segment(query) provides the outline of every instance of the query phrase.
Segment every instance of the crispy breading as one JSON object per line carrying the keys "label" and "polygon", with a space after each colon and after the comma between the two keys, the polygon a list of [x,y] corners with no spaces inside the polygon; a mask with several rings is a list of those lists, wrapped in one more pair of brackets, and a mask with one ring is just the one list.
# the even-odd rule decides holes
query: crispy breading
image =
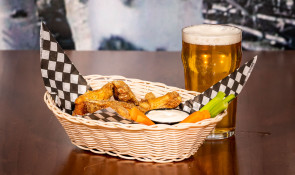
{"label": "crispy breading", "polygon": [[174,92],[169,92],[165,95],[160,97],[150,99],[146,101],[141,101],[139,105],[141,107],[142,107],[145,112],[149,110],[163,108],[174,108],[178,106],[181,102],[181,98],[179,94],[177,92],[173,91]]}
{"label": "crispy breading", "polygon": [[118,101],[106,100],[91,100],[85,103],[86,109],[86,113],[94,113],[95,111],[109,107],[110,107],[116,111],[119,114],[124,117],[128,119],[132,119],[130,117],[129,110],[136,106],[133,104],[125,102]]}
{"label": "crispy breading", "polygon": [[[92,91],[89,91],[82,95],[78,97],[75,101],[75,110],[73,111],[73,115],[83,115],[87,113],[93,113],[98,110],[110,107],[116,111],[117,113],[126,118],[131,120],[136,118],[136,116],[131,116],[130,112],[132,108],[134,111],[139,110],[144,113],[149,110],[163,108],[174,108],[178,106],[181,102],[181,98],[177,92],[173,91],[174,92],[169,92],[165,95],[156,98],[152,92],[146,94],[144,99],[139,102],[136,98],[134,94],[126,83],[118,80],[119,81],[114,81],[110,82],[105,85],[100,89]],[[113,95],[116,100],[109,100]],[[135,112],[135,114],[139,114],[139,112]]]}
{"label": "crispy breading", "polygon": [[156,98],[156,96],[151,92],[147,93],[145,96],[145,100],[148,100]]}
{"label": "crispy breading", "polygon": [[117,100],[126,102],[133,103],[136,105],[138,105],[138,103],[139,103],[134,94],[131,90],[130,87],[124,82],[119,80],[117,81],[113,81],[114,88],[113,95],[114,93],[114,98]]}
{"label": "crispy breading", "polygon": [[86,113],[85,104],[85,102],[92,100],[106,100],[111,99],[109,98],[113,96],[113,86],[115,86],[111,83],[107,83],[100,89],[92,91],[88,91],[84,94],[78,97],[75,101],[75,110],[73,111],[73,115],[82,115]]}

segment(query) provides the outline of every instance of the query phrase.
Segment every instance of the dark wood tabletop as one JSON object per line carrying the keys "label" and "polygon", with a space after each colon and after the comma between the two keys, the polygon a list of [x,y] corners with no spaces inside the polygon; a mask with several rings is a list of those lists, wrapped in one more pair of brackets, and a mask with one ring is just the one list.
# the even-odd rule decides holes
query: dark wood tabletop
{"label": "dark wood tabletop", "polygon": [[[98,174],[102,175],[123,174],[133,175],[134,174],[152,175],[209,174],[295,174],[295,119],[294,115],[295,105],[295,51],[259,52],[243,52],[243,63],[258,55],[258,60],[255,68],[245,87],[239,96],[238,103],[236,136],[229,139],[214,141],[206,141],[194,156],[181,162],[161,164],[157,163],[147,163],[131,160],[126,160],[106,155],[100,155],[79,149],[73,145],[59,122],[43,102],[43,96],[45,89],[41,77],[39,51],[0,51],[0,163],[0,175],[51,174]],[[129,52],[97,51],[89,52],[67,51],[68,54],[82,75],[96,74],[105,75],[121,75],[126,77],[164,83],[168,85],[184,88],[184,78],[181,60],[179,52]]]}

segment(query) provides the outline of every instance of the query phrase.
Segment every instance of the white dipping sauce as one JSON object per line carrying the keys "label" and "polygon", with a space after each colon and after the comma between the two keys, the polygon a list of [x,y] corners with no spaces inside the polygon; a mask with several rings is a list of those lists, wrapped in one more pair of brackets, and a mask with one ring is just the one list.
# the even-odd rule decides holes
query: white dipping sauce
{"label": "white dipping sauce", "polygon": [[147,113],[146,116],[153,121],[165,123],[174,122],[179,122],[183,120],[187,117],[189,116],[189,114],[185,112],[178,110],[152,110]]}

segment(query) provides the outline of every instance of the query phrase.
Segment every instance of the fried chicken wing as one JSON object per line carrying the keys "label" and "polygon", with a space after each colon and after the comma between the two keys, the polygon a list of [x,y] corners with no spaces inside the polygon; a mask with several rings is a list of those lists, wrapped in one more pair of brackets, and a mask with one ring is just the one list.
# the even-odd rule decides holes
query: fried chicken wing
{"label": "fried chicken wing", "polygon": [[174,92],[169,92],[165,95],[157,98],[154,98],[143,101],[140,102],[139,105],[143,111],[144,112],[148,111],[149,110],[163,108],[174,108],[178,106],[181,102],[181,98],[179,94],[177,92],[173,91]]}
{"label": "fried chicken wing", "polygon": [[151,92],[147,93],[145,96],[145,100],[155,99],[156,98],[154,94]]}
{"label": "fried chicken wing", "polygon": [[124,117],[128,119],[132,119],[130,118],[129,109],[130,111],[133,107],[137,107],[135,105],[130,103],[118,101],[104,100],[91,100],[85,103],[86,109],[86,113],[93,113],[98,110],[105,108],[110,107],[116,111],[119,114]]}
{"label": "fried chicken wing", "polygon": [[[143,124],[150,125],[154,124],[144,113],[149,110],[163,108],[174,108],[178,106],[181,102],[181,98],[177,92],[169,92],[165,95],[157,98],[155,96],[152,92],[146,94],[144,99],[139,102],[136,98],[134,94],[126,83],[118,80],[119,81],[113,81],[104,85],[100,90],[89,91],[82,95],[78,97],[75,101],[75,110],[73,111],[73,115],[83,115],[87,113],[94,113],[95,111],[110,107],[116,111],[119,114],[127,119],[133,120]],[[109,100],[113,95],[115,100]]]}
{"label": "fried chicken wing", "polygon": [[86,102],[87,112],[92,113],[103,108],[111,107],[113,109],[120,115],[127,119],[137,121],[135,122],[142,123],[148,125],[153,125],[154,123],[141,111],[133,104],[125,102],[114,101],[106,100],[100,100],[96,101],[92,100],[93,101]]}
{"label": "fried chicken wing", "polygon": [[73,111],[73,115],[82,115],[88,112],[86,110],[85,107],[85,102],[92,100],[106,100],[110,99],[111,96],[113,96],[113,87],[114,87],[113,83],[107,83],[100,89],[92,91],[88,91],[84,94],[79,96],[75,101],[75,110]]}
{"label": "fried chicken wing", "polygon": [[134,103],[136,105],[140,104],[139,103],[135,96],[128,85],[125,82],[121,81],[117,80],[119,81],[113,81],[114,89],[113,87],[114,97],[116,100],[132,103]]}

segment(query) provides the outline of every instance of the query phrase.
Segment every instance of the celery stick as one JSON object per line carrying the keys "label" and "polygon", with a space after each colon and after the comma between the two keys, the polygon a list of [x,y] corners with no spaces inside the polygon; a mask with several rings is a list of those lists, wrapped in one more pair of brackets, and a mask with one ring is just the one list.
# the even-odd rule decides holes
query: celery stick
{"label": "celery stick", "polygon": [[224,92],[220,91],[219,91],[216,96],[217,97],[219,97],[223,99],[224,98],[226,94]]}
{"label": "celery stick", "polygon": [[209,111],[212,119],[214,117],[217,115],[226,109],[227,109],[229,102],[235,98],[235,95],[231,94],[229,95],[224,99],[223,98],[222,102],[218,103]]}
{"label": "celery stick", "polygon": [[225,93],[220,91],[221,92],[216,93],[218,94],[204,106],[199,110],[201,111],[206,110],[210,111],[215,105],[221,102],[225,95]]}
{"label": "celery stick", "polygon": [[215,106],[214,107],[210,112],[211,118],[215,117],[216,116],[220,113],[226,109],[227,109],[228,105],[228,102],[224,101],[222,101],[222,102],[218,104]]}
{"label": "celery stick", "polygon": [[233,94],[231,94],[227,96],[223,101],[228,102],[228,103],[234,99],[235,97],[235,95]]}

